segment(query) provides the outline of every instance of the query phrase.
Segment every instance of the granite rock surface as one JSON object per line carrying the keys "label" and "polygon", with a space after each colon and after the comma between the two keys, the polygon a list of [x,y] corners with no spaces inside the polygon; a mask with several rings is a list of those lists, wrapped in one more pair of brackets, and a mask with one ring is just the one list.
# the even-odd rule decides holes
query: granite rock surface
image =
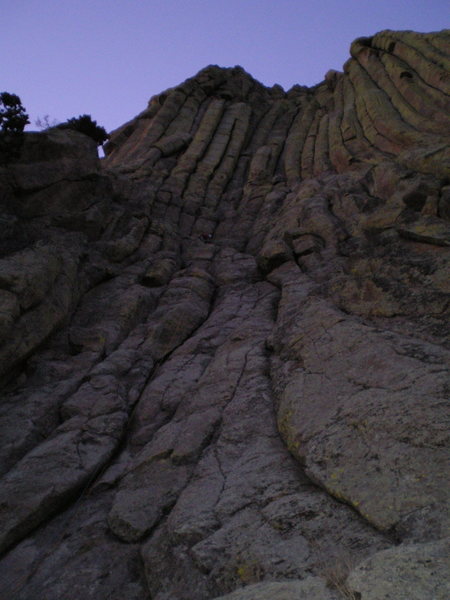
{"label": "granite rock surface", "polygon": [[450,124],[449,31],[427,34],[385,31],[353,42],[343,72],[330,71],[316,87],[265,88],[242,69],[210,66],[180,85],[152,98],[144,111],[112,134],[102,161],[89,137],[65,129],[26,134],[20,158],[0,170],[0,597],[22,600],[235,600],[443,599],[448,597],[445,562],[448,551],[448,450],[450,238]]}

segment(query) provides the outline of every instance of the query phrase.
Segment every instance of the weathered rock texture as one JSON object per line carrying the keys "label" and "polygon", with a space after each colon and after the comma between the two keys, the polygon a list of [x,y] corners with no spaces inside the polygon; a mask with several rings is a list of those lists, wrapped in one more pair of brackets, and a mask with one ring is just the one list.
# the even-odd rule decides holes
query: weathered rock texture
{"label": "weathered rock texture", "polygon": [[449,598],[444,562],[448,524],[447,426],[450,220],[448,31],[434,34],[386,31],[355,41],[343,73],[329,72],[317,87],[265,88],[240,68],[208,67],[181,85],[151,99],[147,109],[113,134],[101,165],[93,143],[81,134],[57,130],[27,135],[20,160],[1,171],[0,267],[1,463],[0,499],[1,597],[22,600],[178,600],[243,599],[335,600],[342,597],[364,600]]}

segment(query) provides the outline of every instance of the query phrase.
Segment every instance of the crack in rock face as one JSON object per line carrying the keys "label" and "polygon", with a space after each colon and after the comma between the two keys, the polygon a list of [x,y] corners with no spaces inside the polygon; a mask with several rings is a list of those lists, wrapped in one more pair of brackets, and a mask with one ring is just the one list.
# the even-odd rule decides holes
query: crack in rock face
{"label": "crack in rock face", "polygon": [[343,72],[330,71],[316,87],[265,88],[241,68],[207,67],[180,85],[152,98],[143,112],[112,134],[99,161],[94,143],[80,133],[57,129],[27,134],[16,162],[0,167],[0,553],[0,597],[18,600],[329,600],[448,599],[444,560],[448,522],[449,271],[450,221],[448,31],[427,34],[385,31],[355,41]]}

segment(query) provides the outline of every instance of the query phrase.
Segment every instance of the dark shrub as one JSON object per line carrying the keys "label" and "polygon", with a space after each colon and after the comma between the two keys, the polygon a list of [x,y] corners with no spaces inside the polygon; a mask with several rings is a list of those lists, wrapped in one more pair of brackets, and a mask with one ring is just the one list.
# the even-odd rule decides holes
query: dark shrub
{"label": "dark shrub", "polygon": [[25,110],[21,103],[19,96],[6,92],[0,93],[0,124],[2,132],[6,133],[19,134],[23,132],[25,125],[30,122],[28,116],[25,112]]}
{"label": "dark shrub", "polygon": [[57,126],[58,128],[67,129],[71,129],[82,133],[93,139],[98,145],[102,145],[109,137],[106,131],[103,127],[97,125],[97,122],[92,120],[91,115],[80,115],[79,117],[70,119],[68,121]]}
{"label": "dark shrub", "polygon": [[23,142],[23,132],[25,125],[30,122],[24,108],[21,103],[19,96],[5,92],[1,92],[0,97],[0,164],[5,164],[10,162],[19,156],[21,147]]}

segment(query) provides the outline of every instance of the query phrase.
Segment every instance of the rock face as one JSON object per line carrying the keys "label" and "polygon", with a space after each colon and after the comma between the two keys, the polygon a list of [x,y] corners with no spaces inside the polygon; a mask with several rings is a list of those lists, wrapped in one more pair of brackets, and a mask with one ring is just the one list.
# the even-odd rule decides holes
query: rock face
{"label": "rock face", "polygon": [[332,72],[316,87],[265,88],[240,68],[208,67],[181,85],[151,99],[146,110],[112,134],[101,165],[94,144],[80,133],[58,130],[26,135],[20,159],[0,172],[0,378],[1,382],[0,597],[21,600],[154,600],[271,599],[360,600],[449,598],[444,559],[448,529],[448,423],[450,194],[449,31],[429,34],[386,31],[354,42],[343,73]]}

